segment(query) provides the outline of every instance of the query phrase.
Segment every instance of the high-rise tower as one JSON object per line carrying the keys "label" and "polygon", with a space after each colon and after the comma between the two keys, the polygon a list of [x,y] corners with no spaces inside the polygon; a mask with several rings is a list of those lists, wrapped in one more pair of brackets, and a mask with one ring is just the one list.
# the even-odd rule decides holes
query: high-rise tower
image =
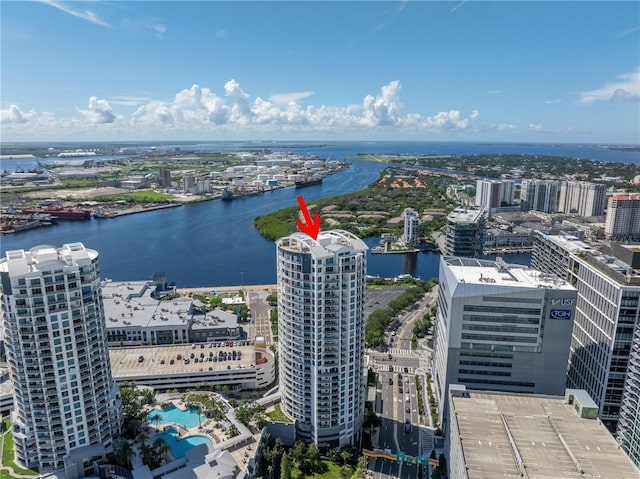
{"label": "high-rise tower", "polygon": [[2,321],[8,366],[14,392],[14,407],[12,421],[16,460],[26,467],[38,466],[41,472],[66,468],[81,468],[85,452],[91,456],[100,455],[99,448],[109,449],[114,436],[120,432],[123,420],[119,393],[111,374],[101,294],[98,253],[85,247],[79,242],[60,247],[40,246],[27,251],[21,250],[8,251],[5,258],[0,259],[0,290],[2,294]]}
{"label": "high-rise tower", "polygon": [[364,308],[366,288],[366,243],[346,231],[321,231],[316,241],[306,234],[296,233],[277,240],[278,324],[279,348],[279,379],[283,411],[297,422],[298,437],[321,447],[340,447],[358,443],[363,419],[366,390],[364,371]]}

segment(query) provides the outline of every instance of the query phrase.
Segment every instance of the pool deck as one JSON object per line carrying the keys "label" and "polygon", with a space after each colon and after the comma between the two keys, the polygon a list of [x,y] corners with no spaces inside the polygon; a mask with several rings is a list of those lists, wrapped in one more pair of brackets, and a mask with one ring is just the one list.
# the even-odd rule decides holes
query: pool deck
{"label": "pool deck", "polygon": [[[214,427],[214,424],[219,421],[215,419],[206,418],[201,425],[188,428],[172,422],[160,423],[157,428],[153,423],[149,423],[150,429],[155,430],[154,434],[165,432],[166,427],[173,427],[177,428],[181,437],[192,435],[200,435],[211,439],[210,452],[218,445],[230,439],[223,430]],[[249,461],[255,454],[255,450],[260,439],[260,432],[252,436],[247,442],[241,445],[225,448],[232,456],[238,465],[242,470],[246,470]],[[173,406],[184,411],[188,409],[187,404],[181,400],[173,399],[164,402],[165,408]],[[156,410],[160,412],[163,408],[159,405],[147,410],[147,414]]]}

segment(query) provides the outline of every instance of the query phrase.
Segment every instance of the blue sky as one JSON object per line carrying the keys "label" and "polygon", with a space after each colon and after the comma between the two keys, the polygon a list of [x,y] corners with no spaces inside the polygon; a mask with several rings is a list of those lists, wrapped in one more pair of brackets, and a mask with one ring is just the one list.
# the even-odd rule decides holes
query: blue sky
{"label": "blue sky", "polygon": [[4,1],[0,2],[1,141],[110,140],[433,140],[575,142],[640,144],[640,2],[408,1],[404,2],[224,1],[171,2],[133,1]]}

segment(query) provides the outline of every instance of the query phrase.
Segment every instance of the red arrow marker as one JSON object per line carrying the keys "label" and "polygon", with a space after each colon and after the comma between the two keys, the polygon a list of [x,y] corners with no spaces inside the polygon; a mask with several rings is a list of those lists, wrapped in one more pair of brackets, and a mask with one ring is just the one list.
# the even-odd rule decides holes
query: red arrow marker
{"label": "red arrow marker", "polygon": [[302,196],[298,196],[297,200],[300,206],[301,211],[305,220],[306,224],[301,222],[300,220],[296,220],[298,226],[300,230],[308,235],[315,240],[316,240],[319,232],[321,220],[318,212],[316,212],[314,220],[312,221],[306,205]]}

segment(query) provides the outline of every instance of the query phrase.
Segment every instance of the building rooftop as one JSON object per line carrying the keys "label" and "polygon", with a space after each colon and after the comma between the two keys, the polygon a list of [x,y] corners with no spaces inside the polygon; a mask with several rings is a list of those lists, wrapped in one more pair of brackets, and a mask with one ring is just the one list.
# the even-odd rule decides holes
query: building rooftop
{"label": "building rooftop", "polygon": [[574,290],[570,284],[554,275],[546,274],[522,265],[504,263],[501,259],[495,261],[456,257],[444,257],[444,261],[448,264],[451,271],[459,283],[479,284],[483,283],[500,286],[535,288],[540,287],[564,290]]}
{"label": "building rooftop", "polygon": [[570,253],[576,255],[605,274],[612,279],[622,284],[640,285],[640,269],[638,265],[640,254],[640,244],[621,244],[613,243],[609,246],[602,244],[592,245],[571,235],[547,235],[541,234],[542,241],[549,241],[559,246]]}
{"label": "building rooftop", "polygon": [[119,282],[105,281],[102,286],[103,302],[107,328],[146,327],[161,326],[165,328],[172,325],[185,325],[191,323],[192,328],[223,327],[237,327],[237,318],[235,314],[217,309],[206,313],[194,315],[193,300],[189,298],[180,298],[164,301],[155,298],[152,294],[156,288],[152,281],[131,281]]}
{"label": "building rooftop", "polygon": [[[470,391],[463,397],[452,397],[451,420],[457,422],[469,479],[494,479],[500,477],[525,477],[531,479],[555,479],[579,477],[597,477],[603,479],[638,479],[640,472],[620,449],[612,436],[598,420],[580,418],[572,405],[566,404],[564,397],[549,397],[518,394],[474,392]],[[524,475],[517,465],[517,454],[522,458]]]}
{"label": "building rooftop", "polygon": [[[250,341],[232,341],[228,342],[184,344],[167,346],[127,348],[110,348],[109,352],[113,377],[117,380],[124,378],[130,379],[137,376],[144,377],[187,375],[200,372],[233,371],[241,369],[252,369],[256,363],[256,350]],[[236,360],[231,354],[236,351]],[[260,350],[263,355],[265,350]],[[223,359],[225,353],[227,358]]]}
{"label": "building rooftop", "polygon": [[479,207],[475,208],[471,207],[458,207],[452,212],[448,215],[448,221],[464,223],[472,223],[476,222],[484,215],[485,211],[484,207]]}
{"label": "building rooftop", "polygon": [[289,251],[301,253],[311,253],[317,258],[328,256],[332,256],[341,250],[347,248],[365,251],[369,248],[361,239],[351,233],[341,230],[320,231],[316,240],[303,233],[294,233],[287,237],[282,238],[277,242],[278,246]]}

